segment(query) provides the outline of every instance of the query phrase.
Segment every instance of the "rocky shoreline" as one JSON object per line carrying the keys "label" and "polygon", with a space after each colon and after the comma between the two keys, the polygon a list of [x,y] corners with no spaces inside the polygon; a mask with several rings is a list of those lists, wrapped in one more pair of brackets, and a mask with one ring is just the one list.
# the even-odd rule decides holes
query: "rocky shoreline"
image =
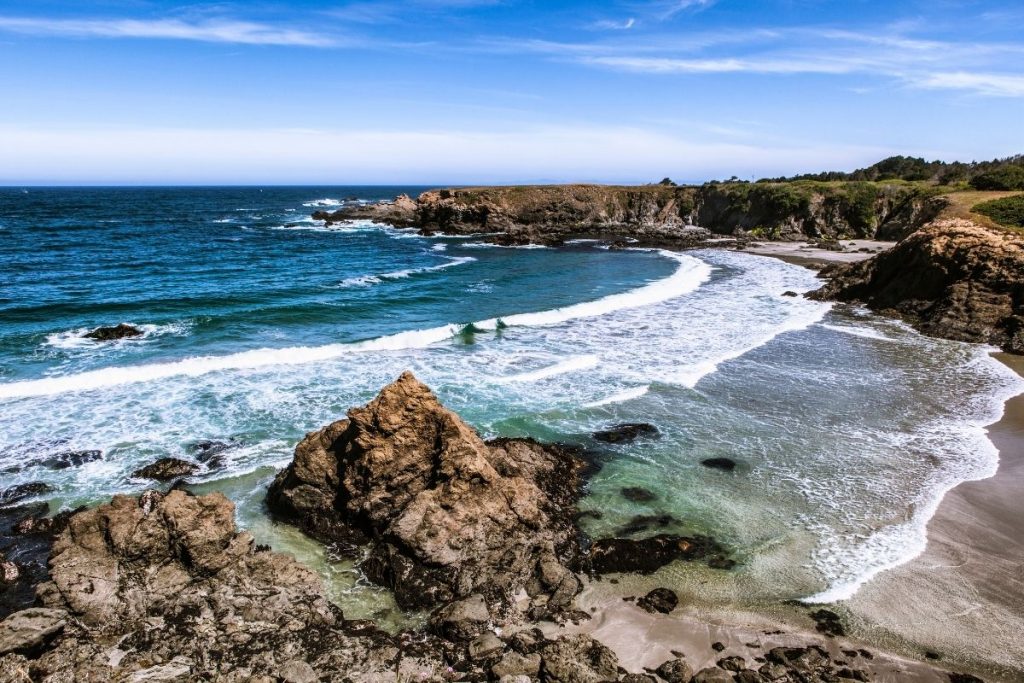
{"label": "rocky shoreline", "polygon": [[[274,479],[267,500],[272,515],[359,560],[366,577],[393,590],[400,606],[430,611],[425,628],[392,634],[367,621],[350,620],[328,600],[320,577],[290,557],[257,544],[250,534],[235,528],[233,504],[221,494],[194,495],[177,483],[166,492],[149,490],[139,496],[118,496],[105,505],[14,525],[5,532],[15,540],[32,531],[49,557],[44,572],[37,574],[33,604],[0,620],[0,682],[13,681],[371,681],[478,681],[586,683],[604,681],[636,683],[885,680],[913,671],[915,680],[974,681],[969,675],[944,673],[845,643],[841,618],[827,610],[807,610],[818,625],[818,637],[767,633],[739,656],[717,642],[701,653],[683,642],[656,665],[626,669],[614,650],[586,630],[588,624],[607,619],[597,606],[579,602],[587,585],[613,585],[624,572],[645,572],[675,561],[703,561],[723,572],[732,566],[726,551],[711,539],[660,535],[638,538],[588,539],[579,527],[577,504],[591,463],[581,450],[524,439],[483,440],[408,372],[363,407],[350,410],[347,418],[308,435],[297,447],[293,462]],[[660,586],[617,608],[670,620],[680,606],[673,590]],[[14,507],[5,512],[12,518],[38,510]]]}

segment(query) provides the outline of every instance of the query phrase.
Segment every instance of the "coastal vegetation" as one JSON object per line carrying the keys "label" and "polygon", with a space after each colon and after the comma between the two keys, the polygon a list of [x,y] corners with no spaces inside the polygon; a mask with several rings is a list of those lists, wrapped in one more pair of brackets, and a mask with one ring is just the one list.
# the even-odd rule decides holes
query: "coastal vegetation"
{"label": "coastal vegetation", "polygon": [[992,219],[1001,225],[1013,227],[1024,228],[1024,193],[983,202],[975,206],[973,210]]}

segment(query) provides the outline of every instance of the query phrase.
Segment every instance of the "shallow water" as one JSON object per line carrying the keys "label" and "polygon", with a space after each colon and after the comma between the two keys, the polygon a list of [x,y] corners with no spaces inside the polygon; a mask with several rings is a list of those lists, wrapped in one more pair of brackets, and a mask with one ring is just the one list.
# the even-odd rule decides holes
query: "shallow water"
{"label": "shallow water", "polygon": [[[379,615],[391,607],[386,593],[364,586],[350,565],[332,563],[317,545],[262,517],[262,493],[275,468],[287,464],[297,439],[367,400],[407,368],[485,435],[525,435],[601,448],[605,462],[582,505],[604,515],[587,523],[592,534],[614,534],[635,515],[666,514],[676,519],[666,530],[710,533],[732,547],[741,564],[735,572],[715,574],[722,600],[755,602],[783,598],[842,599],[874,574],[921,552],[926,524],[943,492],[962,480],[992,475],[998,458],[983,429],[999,416],[1004,398],[1021,390],[1021,381],[982,348],[922,337],[901,324],[852,309],[781,296],[817,287],[813,272],[777,260],[724,251],[611,251],[588,242],[559,249],[491,248],[477,239],[433,238],[362,222],[326,228],[307,213],[350,196],[378,200],[402,188],[120,189],[0,190],[0,465],[5,485],[42,479],[58,487],[56,505],[88,503],[145,486],[129,473],[159,456],[194,457],[189,445],[206,438],[232,442],[219,466],[203,472],[204,489],[223,489],[238,505],[239,520],[260,538],[317,566],[331,583],[333,596],[359,615]],[[653,422],[662,436],[619,446],[599,445],[588,436],[597,428],[623,421]],[[143,338],[99,345],[79,336],[93,326],[124,321],[141,326]],[[40,465],[54,451],[100,448],[103,460],[57,472]],[[652,504],[631,503],[620,494],[624,486],[644,486],[657,494]],[[734,474],[707,469],[699,461],[720,455],[741,463]],[[673,568],[682,584],[698,570]]]}

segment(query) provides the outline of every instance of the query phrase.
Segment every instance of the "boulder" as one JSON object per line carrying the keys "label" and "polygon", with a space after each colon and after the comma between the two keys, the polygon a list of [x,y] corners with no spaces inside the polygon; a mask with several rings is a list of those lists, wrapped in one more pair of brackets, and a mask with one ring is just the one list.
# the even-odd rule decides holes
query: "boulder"
{"label": "boulder", "polygon": [[132,477],[160,481],[170,481],[189,476],[200,470],[197,464],[176,458],[169,457],[158,460],[133,472]]}
{"label": "boulder", "polygon": [[79,466],[102,459],[102,452],[99,450],[80,450],[78,451],[64,451],[53,454],[44,459],[40,464],[50,469],[61,470]]}
{"label": "boulder", "polygon": [[735,470],[737,463],[732,459],[724,457],[715,457],[701,460],[701,465],[713,469],[729,472],[731,472]]}
{"label": "boulder", "polygon": [[677,607],[679,602],[678,595],[673,591],[667,588],[655,588],[642,597],[637,601],[637,605],[648,612],[655,613],[669,614]]}
{"label": "boulder", "polygon": [[437,611],[431,618],[430,625],[433,631],[446,638],[453,641],[466,641],[474,639],[484,631],[491,620],[491,616],[484,599],[482,595],[476,594],[461,600],[449,603]]}
{"label": "boulder", "polygon": [[599,574],[619,572],[635,572],[645,574],[651,573],[663,566],[677,560],[695,561],[703,559],[710,561],[721,560],[724,550],[711,538],[702,536],[686,537],[668,534],[660,534],[649,538],[641,539],[606,538],[594,541],[590,549],[589,564],[592,571]]}
{"label": "boulder", "polygon": [[654,493],[647,489],[642,487],[623,487],[621,491],[622,496],[628,500],[635,502],[649,502],[653,501],[657,498]]}
{"label": "boulder", "polygon": [[695,674],[692,679],[692,683],[733,683],[733,675],[727,671],[716,667],[710,667],[701,670]]}
{"label": "boulder", "polygon": [[100,326],[82,336],[86,338],[98,341],[110,341],[141,336],[143,335],[143,331],[132,325],[125,323],[121,323],[115,326]]}
{"label": "boulder", "polygon": [[682,658],[677,658],[665,662],[658,667],[656,671],[657,675],[663,679],[668,683],[688,683],[692,680],[693,672],[692,667]]}
{"label": "boulder", "polygon": [[37,654],[65,628],[68,616],[66,612],[58,609],[30,608],[10,615],[0,623],[0,656],[17,653],[31,656]]}
{"label": "boulder", "polygon": [[563,637],[544,646],[541,651],[541,679],[551,683],[596,683],[618,680],[618,661],[616,655],[604,645],[589,636],[581,635]]}
{"label": "boulder", "polygon": [[501,439],[485,443],[470,426],[440,404],[434,394],[407,371],[365,407],[349,410],[348,417],[307,435],[296,448],[294,460],[272,483],[267,500],[273,514],[321,540],[349,546],[375,539],[362,569],[371,580],[393,589],[400,607],[424,609],[481,592],[491,601],[506,602],[548,561],[571,564],[579,553],[575,517],[583,463],[575,451],[526,439]]}

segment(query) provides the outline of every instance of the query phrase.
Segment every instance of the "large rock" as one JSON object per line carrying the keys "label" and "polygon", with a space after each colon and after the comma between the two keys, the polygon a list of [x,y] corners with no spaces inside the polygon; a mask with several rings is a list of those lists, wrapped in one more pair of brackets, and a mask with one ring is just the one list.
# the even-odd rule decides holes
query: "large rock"
{"label": "large rock", "polygon": [[357,633],[347,627],[339,610],[328,602],[318,576],[289,557],[256,545],[249,534],[235,530],[233,505],[219,493],[197,497],[176,489],[165,495],[151,490],[136,498],[118,495],[110,503],[74,515],[55,543],[50,560],[51,581],[39,587],[39,598],[48,610],[26,627],[7,628],[24,611],[9,618],[0,631],[20,634],[0,659],[0,672],[24,668],[23,657],[32,656],[33,677],[42,680],[315,680],[316,672],[344,671],[351,681],[391,680],[395,671],[412,681],[444,668],[443,645],[431,635],[414,641],[369,629]]}
{"label": "large rock", "polygon": [[158,481],[169,481],[192,475],[200,469],[198,464],[167,456],[133,472],[132,476],[136,478],[147,479]]}
{"label": "large rock", "polygon": [[407,371],[365,407],[350,410],[347,418],[308,435],[297,447],[293,463],[274,480],[267,498],[272,512],[320,539],[345,545],[376,539],[363,568],[370,578],[392,588],[402,607],[429,607],[481,592],[490,602],[507,603],[518,588],[537,576],[543,563],[572,564],[579,550],[574,515],[582,463],[570,450],[523,439],[504,439],[486,443],[454,413],[444,408],[426,386]]}
{"label": "large rock", "polygon": [[541,668],[542,680],[552,683],[598,683],[618,680],[618,661],[616,656],[610,649],[589,636],[581,635],[563,637],[544,646],[540,652],[542,659]]}
{"label": "large rock", "polygon": [[101,326],[83,335],[83,337],[99,341],[110,341],[141,336],[143,335],[143,331],[132,325],[125,323],[121,323],[115,326]]}
{"label": "large rock", "polygon": [[1024,236],[1016,233],[983,227],[963,219],[944,219],[914,233],[891,249],[863,262],[838,267],[827,271],[832,278],[825,286],[809,294],[809,298],[824,300],[859,301],[878,311],[893,313],[905,319],[925,334],[962,341],[990,343],[1012,353],[1024,353]]}
{"label": "large rock", "polygon": [[42,648],[66,627],[67,613],[62,610],[39,608],[30,608],[10,615],[0,623],[0,656],[12,653],[33,654]]}

